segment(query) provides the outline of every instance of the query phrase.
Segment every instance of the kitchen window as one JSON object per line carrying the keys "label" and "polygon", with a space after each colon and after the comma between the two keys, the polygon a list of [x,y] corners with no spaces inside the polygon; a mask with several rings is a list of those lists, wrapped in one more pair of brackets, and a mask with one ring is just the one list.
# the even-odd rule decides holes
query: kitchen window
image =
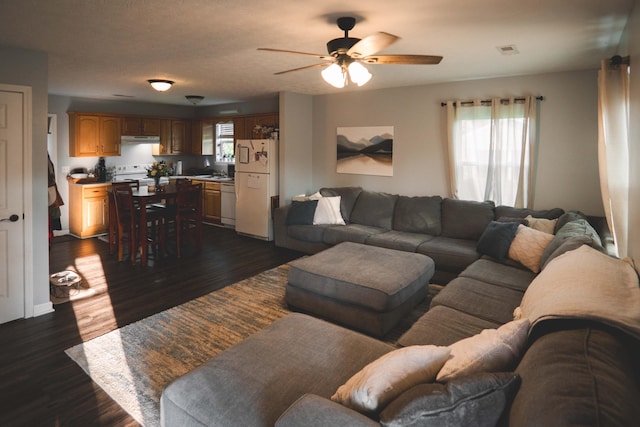
{"label": "kitchen window", "polygon": [[235,163],[234,148],[234,124],[232,120],[228,122],[221,122],[216,124],[216,161],[218,162]]}

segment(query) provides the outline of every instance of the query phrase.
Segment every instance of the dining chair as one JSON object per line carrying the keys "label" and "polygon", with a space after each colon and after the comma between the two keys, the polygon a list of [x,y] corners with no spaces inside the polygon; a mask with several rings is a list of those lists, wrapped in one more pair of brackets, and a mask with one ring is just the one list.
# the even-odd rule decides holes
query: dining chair
{"label": "dining chair", "polygon": [[181,248],[184,238],[190,235],[195,242],[197,251],[201,251],[202,247],[202,183],[192,184],[183,184],[177,185],[177,190],[175,217],[175,226],[177,254],[179,259],[181,256]]}
{"label": "dining chair", "polygon": [[128,248],[128,253],[131,263],[135,265],[137,252],[137,230],[138,226],[137,222],[138,212],[134,204],[132,192],[132,187],[127,183],[113,183],[112,188],[113,200],[115,204],[116,233],[117,251],[119,261],[123,260],[125,244]]}

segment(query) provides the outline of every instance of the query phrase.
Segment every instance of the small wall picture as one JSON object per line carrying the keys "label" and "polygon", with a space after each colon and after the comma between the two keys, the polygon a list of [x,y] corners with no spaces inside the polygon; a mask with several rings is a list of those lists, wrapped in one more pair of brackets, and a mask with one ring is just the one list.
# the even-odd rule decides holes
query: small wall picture
{"label": "small wall picture", "polygon": [[393,126],[373,126],[369,127],[337,127],[337,173],[388,176],[393,176],[393,138],[394,130]]}

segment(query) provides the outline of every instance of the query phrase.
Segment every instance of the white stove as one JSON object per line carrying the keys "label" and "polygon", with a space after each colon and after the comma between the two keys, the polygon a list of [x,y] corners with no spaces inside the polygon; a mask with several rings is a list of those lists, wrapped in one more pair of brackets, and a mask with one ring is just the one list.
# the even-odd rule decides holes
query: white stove
{"label": "white stove", "polygon": [[[146,186],[155,184],[153,178],[147,177],[147,169],[151,167],[151,164],[133,164],[131,165],[119,165],[115,167],[112,182],[121,182],[129,180],[138,180],[141,186]],[[169,177],[160,177],[160,185],[167,185],[169,182]]]}

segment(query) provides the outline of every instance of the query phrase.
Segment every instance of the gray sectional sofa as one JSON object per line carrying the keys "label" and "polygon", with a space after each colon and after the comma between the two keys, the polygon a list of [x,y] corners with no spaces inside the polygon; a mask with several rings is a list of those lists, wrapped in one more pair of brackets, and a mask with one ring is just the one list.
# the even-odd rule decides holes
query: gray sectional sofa
{"label": "gray sectional sofa", "polygon": [[[624,262],[602,254],[601,238],[582,216],[567,212],[558,218],[556,234],[546,248],[539,275],[517,262],[475,254],[464,267],[451,261],[446,272],[458,275],[431,297],[429,309],[392,345],[332,323],[299,313],[292,313],[218,355],[199,368],[176,380],[164,390],[161,400],[161,417],[163,426],[395,426],[399,425],[470,426],[557,426],[574,425],[621,426],[636,425],[640,417],[640,292],[637,274]],[[395,351],[429,346],[450,347],[483,334],[485,330],[512,324],[515,314],[531,321],[523,351],[501,372],[480,372],[438,383],[431,381],[413,385],[374,412],[358,411],[332,400],[335,391],[366,366]],[[280,237],[298,248],[317,249],[328,242],[302,240],[300,235],[319,229],[336,239],[331,244],[338,243],[338,234],[328,226],[291,227],[291,233]],[[468,234],[455,234],[453,224],[440,220],[441,232],[422,241],[417,247],[440,236],[445,248],[455,248],[457,240],[474,235],[475,220],[458,226]],[[393,229],[379,232],[375,225],[358,223],[349,233],[371,236],[394,231],[398,245],[406,245],[412,231]],[[485,205],[451,203],[444,200],[439,201],[443,213],[456,212],[457,218],[472,209],[485,210]],[[574,302],[579,309],[596,301],[595,308],[585,312],[571,306],[569,315],[562,310],[562,301]],[[522,217],[526,212],[502,207],[501,217]],[[433,217],[424,216],[419,227],[424,226]],[[485,231],[473,243],[462,243],[474,248]],[[435,200],[405,200],[410,204]],[[604,282],[605,287],[591,286],[596,281]],[[554,306],[553,311],[545,310],[545,304]]]}
{"label": "gray sectional sofa", "polygon": [[276,245],[312,254],[346,241],[423,254],[433,258],[436,267],[433,283],[446,284],[481,256],[476,250],[478,241],[488,224],[494,220],[515,217],[523,218],[530,214],[536,217],[552,219],[557,218],[565,212],[561,209],[538,211],[501,206],[495,207],[494,202],[477,202],[430,196],[411,197],[364,190],[360,187],[341,187],[337,188],[323,188],[319,191],[324,197],[340,196],[340,211],[347,225],[290,224],[289,215],[293,204],[274,209],[274,232]]}

